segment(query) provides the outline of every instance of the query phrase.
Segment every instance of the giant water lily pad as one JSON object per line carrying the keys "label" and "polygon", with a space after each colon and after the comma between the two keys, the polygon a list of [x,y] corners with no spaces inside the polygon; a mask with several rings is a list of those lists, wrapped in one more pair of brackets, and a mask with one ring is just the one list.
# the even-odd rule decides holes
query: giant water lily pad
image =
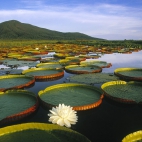
{"label": "giant water lily pad", "polygon": [[81,84],[71,83],[67,83],[65,84],[61,84],[55,85],[48,87],[44,90],[39,91],[39,93],[38,93],[41,104],[46,107],[51,106],[57,106],[60,104],[64,103],[65,105],[69,105],[73,107],[74,110],[84,110],[93,108],[98,106],[102,103],[102,99],[103,97],[101,89],[99,89],[96,87],[94,87],[89,85]]}
{"label": "giant water lily pad", "polygon": [[84,74],[74,75],[69,77],[68,80],[72,82],[84,83],[89,84],[95,84],[104,83],[110,81],[115,81],[120,79],[116,76],[112,74],[102,73],[98,73],[96,74],[92,73],[90,74]]}
{"label": "giant water lily pad", "polygon": [[21,73],[28,76],[34,76],[36,80],[37,79],[50,79],[62,77],[64,76],[64,70],[62,69],[55,69],[41,68],[34,68],[26,70],[25,70]]}
{"label": "giant water lily pad", "polygon": [[35,67],[41,68],[45,68],[58,69],[62,69],[63,67],[60,63],[56,62],[51,62],[47,63],[41,63],[37,64],[37,66]]}
{"label": "giant water lily pad", "polygon": [[3,68],[4,69],[0,69],[0,75],[12,74],[16,74],[14,75],[19,74],[20,75],[21,74],[23,70],[21,69],[15,69]]}
{"label": "giant water lily pad", "polygon": [[112,82],[107,82],[102,85],[101,88],[102,88],[104,92],[104,96],[105,95],[116,101],[127,103],[142,103],[142,94],[141,96],[142,88],[142,83],[138,82],[130,81],[131,82],[119,81],[110,81]]}
{"label": "giant water lily pad", "polygon": [[67,128],[53,124],[37,123],[24,123],[26,124],[21,124],[10,126],[5,127],[0,129],[0,141],[5,142],[25,142],[30,140],[30,142],[41,142],[39,141],[45,142],[49,141],[50,142],[90,142],[90,140],[88,138],[77,132]]}
{"label": "giant water lily pad", "polygon": [[98,66],[90,65],[70,65],[65,67],[65,71],[69,72],[70,73],[78,74],[93,73],[101,72],[102,70],[102,68]]}
{"label": "giant water lily pad", "polygon": [[113,65],[110,64],[112,63],[108,63],[104,61],[83,61],[81,62],[80,63],[80,64],[85,65],[93,65],[98,66],[103,68],[107,68]]}
{"label": "giant water lily pad", "polygon": [[60,62],[59,63],[64,66],[71,65],[76,65],[80,64],[80,60],[78,59],[62,59],[58,61]]}
{"label": "giant water lily pad", "polygon": [[33,84],[34,82],[35,84],[35,78],[31,76],[19,75],[3,75],[5,76],[0,76],[0,91],[4,91],[10,89],[15,88],[15,89],[27,87]]}
{"label": "giant water lily pad", "polygon": [[66,59],[64,58],[71,56],[67,53],[57,53],[53,55],[53,56],[57,58]]}
{"label": "giant water lily pad", "polygon": [[121,78],[125,80],[138,81],[142,81],[142,68],[119,68],[115,70],[114,73]]}
{"label": "giant water lily pad", "polygon": [[10,53],[6,56],[9,58],[17,59],[18,58],[22,57],[24,55],[17,53]]}
{"label": "giant water lily pad", "polygon": [[34,61],[26,61],[18,60],[10,59],[12,60],[8,59],[10,60],[6,59],[4,61],[3,59],[3,64],[9,67],[15,68],[27,66],[31,67],[35,67],[38,63]]}
{"label": "giant water lily pad", "polygon": [[87,59],[85,58],[78,57],[72,56],[74,57],[66,57],[65,59],[69,60],[73,60],[77,61],[77,60],[81,61],[85,61]]}
{"label": "giant water lily pad", "polygon": [[33,61],[37,61],[41,59],[40,57],[30,56],[31,55],[27,55],[25,56],[19,57],[18,60]]}
{"label": "giant water lily pad", "polygon": [[122,142],[142,142],[142,130],[140,130],[129,134],[122,139]]}
{"label": "giant water lily pad", "polygon": [[31,92],[24,90],[11,90],[4,92],[0,92],[0,124],[2,124],[13,121],[18,120],[27,116],[34,112],[35,112],[38,107],[38,100],[36,96]]}

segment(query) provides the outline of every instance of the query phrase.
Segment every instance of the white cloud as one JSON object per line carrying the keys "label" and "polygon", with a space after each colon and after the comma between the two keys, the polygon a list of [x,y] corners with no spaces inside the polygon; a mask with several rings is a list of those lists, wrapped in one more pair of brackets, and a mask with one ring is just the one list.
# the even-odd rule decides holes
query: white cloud
{"label": "white cloud", "polygon": [[[46,5],[42,1],[36,0],[38,1],[30,1],[25,0],[21,1],[26,5],[23,8],[15,10],[0,10],[0,22],[1,22],[13,19],[18,20],[24,23],[27,23],[35,25],[41,27],[53,30],[64,32],[80,32],[91,36],[108,39],[138,39],[142,37],[142,30],[141,26],[142,20],[141,14],[142,16],[142,10],[118,5],[111,5],[107,4],[86,6],[87,5],[78,5],[74,7],[56,6],[50,6]],[[34,8],[32,9],[26,9],[28,8]]]}

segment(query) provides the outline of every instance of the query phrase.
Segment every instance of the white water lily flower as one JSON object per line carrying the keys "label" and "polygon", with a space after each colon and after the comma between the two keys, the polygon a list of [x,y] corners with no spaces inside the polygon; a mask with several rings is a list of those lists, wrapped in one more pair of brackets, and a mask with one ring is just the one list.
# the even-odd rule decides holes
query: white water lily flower
{"label": "white water lily flower", "polygon": [[64,105],[65,104],[58,104],[60,105],[55,108],[53,106],[52,110],[50,110],[51,113],[47,115],[50,116],[49,121],[50,122],[54,123],[52,124],[57,124],[61,126],[71,127],[71,124],[76,124],[76,123],[78,119],[77,115],[76,114],[77,112],[76,111],[72,109],[72,107]]}

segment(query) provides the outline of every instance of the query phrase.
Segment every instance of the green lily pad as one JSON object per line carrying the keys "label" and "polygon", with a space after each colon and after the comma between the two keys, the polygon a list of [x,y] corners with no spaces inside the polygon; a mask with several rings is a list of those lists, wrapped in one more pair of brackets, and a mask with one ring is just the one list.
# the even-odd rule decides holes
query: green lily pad
{"label": "green lily pad", "polygon": [[73,107],[73,109],[78,110],[84,110],[96,107],[100,105],[102,101],[102,91],[96,87],[88,85],[83,84],[69,83],[64,83],[66,84],[61,84],[55,85],[48,87],[44,90],[39,91],[38,96],[39,94],[39,98],[42,104],[44,104],[48,107],[49,106],[58,106],[58,104],[62,104],[63,103],[67,105],[69,105]]}
{"label": "green lily pad", "polygon": [[142,88],[142,83],[138,82],[130,81],[131,82],[119,81],[113,81],[105,83],[100,87],[103,89],[105,95],[108,97],[112,98],[112,99],[120,102],[129,103],[141,103],[142,101],[142,94],[141,96]]}
{"label": "green lily pad", "polygon": [[8,59],[10,60],[6,59],[3,61],[4,66],[5,65],[7,65],[7,66],[16,68],[21,67],[27,66],[31,67],[35,67],[38,63],[34,61],[26,61],[18,60],[10,59],[12,60]]}
{"label": "green lily pad", "polygon": [[4,92],[0,92],[0,120],[0,124],[2,124],[6,122],[17,120],[23,118],[21,117],[26,117],[28,115],[32,113],[37,110],[38,105],[38,101],[36,95],[31,92],[24,90],[11,90]]}
{"label": "green lily pad", "polygon": [[92,73],[101,72],[102,70],[102,68],[98,66],[90,65],[70,65],[65,67],[65,71],[70,72],[68,73],[81,74]]}
{"label": "green lily pad", "polygon": [[125,80],[138,81],[142,81],[142,68],[119,68],[114,71],[115,75],[116,75]]}
{"label": "green lily pad", "polygon": [[120,79],[116,76],[112,74],[103,73],[99,73],[95,74],[93,73],[91,74],[82,74],[71,76],[68,78],[70,82],[87,83],[85,84],[95,84],[104,83],[110,81],[115,81]]}
{"label": "green lily pad", "polygon": [[20,74],[19,75],[21,74],[23,70],[21,69],[12,69],[7,68],[3,69],[0,69],[0,75],[12,74],[11,75],[13,74],[14,75],[18,74],[16,75]]}
{"label": "green lily pad", "polygon": [[21,73],[28,76],[34,76],[36,80],[37,79],[49,79],[63,77],[64,75],[64,70],[62,69],[55,69],[41,68],[34,68],[26,70],[25,70]]}
{"label": "green lily pad", "polygon": [[10,126],[5,127],[0,129],[0,141],[5,142],[17,142],[15,141],[21,142],[25,142],[30,140],[30,142],[41,142],[39,141],[45,142],[49,141],[50,142],[91,142],[88,138],[77,132],[67,128],[53,124],[37,123],[24,123],[26,124],[21,124]]}
{"label": "green lily pad", "polygon": [[50,69],[48,68],[55,69],[62,69],[63,67],[60,63],[56,62],[50,62],[48,63],[40,63],[36,65],[36,67],[41,68],[47,68]]}
{"label": "green lily pad", "polygon": [[30,76],[20,75],[3,75],[5,76],[0,76],[0,91],[4,91],[12,88],[18,88],[16,89],[26,87],[32,85],[35,81],[34,77]]}
{"label": "green lily pad", "polygon": [[73,59],[66,59],[68,58],[59,60],[59,63],[64,66],[71,65],[76,65],[80,64],[80,60],[79,59],[75,59],[71,58]]}
{"label": "green lily pad", "polygon": [[142,130],[140,130],[129,134],[122,139],[122,142],[142,142]]}
{"label": "green lily pad", "polygon": [[98,66],[103,68],[107,68],[113,65],[110,64],[112,63],[108,63],[104,61],[83,61],[79,63],[82,65],[93,65]]}

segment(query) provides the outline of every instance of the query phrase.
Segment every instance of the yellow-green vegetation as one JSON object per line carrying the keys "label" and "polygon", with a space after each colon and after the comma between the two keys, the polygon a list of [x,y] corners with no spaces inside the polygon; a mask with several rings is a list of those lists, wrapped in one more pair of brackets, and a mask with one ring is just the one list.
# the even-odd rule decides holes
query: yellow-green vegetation
{"label": "yellow-green vegetation", "polygon": [[22,88],[30,85],[34,83],[35,81],[35,80],[32,76],[18,75],[2,75],[4,76],[0,76],[0,91],[3,91],[7,89],[16,88],[14,89],[18,88]]}
{"label": "yellow-green vegetation", "polygon": [[142,102],[142,98],[141,94],[142,90],[142,83],[132,81],[128,82],[122,81],[112,81],[104,83],[101,87],[103,90],[105,95],[117,101],[127,103],[140,103]]}
{"label": "yellow-green vegetation", "polygon": [[19,141],[20,142],[24,142],[29,140],[29,138],[31,142],[40,142],[38,141],[46,142],[47,140],[51,142],[66,142],[64,141],[73,142],[91,142],[88,138],[81,134],[71,129],[70,129],[53,124],[37,123],[27,123],[23,124],[20,124],[6,127],[1,129],[0,132],[0,141],[9,141],[9,138],[11,142]]}
{"label": "yellow-green vegetation", "polygon": [[87,74],[73,75],[68,78],[69,81],[71,82],[75,82],[89,84],[95,84],[104,83],[110,81],[115,81],[120,79],[116,76],[111,74],[103,73],[94,73],[96,74],[92,73],[91,74]]}
{"label": "yellow-green vegetation", "polygon": [[37,99],[35,95],[34,94],[34,93],[28,91],[22,90],[11,90],[4,92],[0,92],[0,109],[1,107],[0,111],[1,115],[0,116],[0,122],[1,124],[1,120],[9,116],[11,116],[22,112],[28,109],[33,106],[37,103]]}
{"label": "yellow-green vegetation", "polygon": [[117,68],[117,70],[116,68],[114,72],[117,76],[122,77],[128,77],[132,79],[133,78],[136,80],[141,78],[142,81],[142,68]]}
{"label": "yellow-green vegetation", "polygon": [[125,136],[122,140],[122,142],[141,142],[142,140],[142,130],[138,130],[140,131],[136,131]]}
{"label": "yellow-green vegetation", "polygon": [[44,104],[56,106],[59,104],[62,104],[64,101],[64,104],[69,105],[73,107],[73,109],[78,110],[84,110],[93,108],[98,106],[101,104],[103,96],[102,90],[96,87],[88,85],[75,83],[66,83],[64,84],[59,84],[48,87],[44,90],[39,91],[39,93],[38,94],[41,101],[42,102],[44,102]]}
{"label": "yellow-green vegetation", "polygon": [[[76,45],[80,46],[83,45],[84,50],[82,51],[87,51],[85,50],[87,47],[88,51],[94,52],[95,51],[101,52],[100,51],[105,53],[114,52],[120,52],[130,51],[134,51],[138,49],[142,49],[142,40],[122,40],[118,41],[102,40],[95,40],[97,39],[91,40],[60,40],[56,39],[52,40],[46,39],[48,40],[44,40],[36,39],[38,40],[32,39],[12,39],[14,40],[8,39],[0,39],[0,48],[12,48],[27,47],[31,47],[31,49],[39,48],[41,46],[46,46],[51,47],[51,51],[53,46],[60,45],[64,44],[64,46],[71,44],[73,48]],[[58,52],[61,53],[61,51],[62,50],[62,52],[65,52],[62,47],[62,49],[59,49],[58,49],[57,53]],[[67,48],[68,52],[67,50],[66,53],[73,51],[71,48]],[[78,50],[79,52],[81,51],[79,50]],[[60,50],[60,52],[59,51]]]}

